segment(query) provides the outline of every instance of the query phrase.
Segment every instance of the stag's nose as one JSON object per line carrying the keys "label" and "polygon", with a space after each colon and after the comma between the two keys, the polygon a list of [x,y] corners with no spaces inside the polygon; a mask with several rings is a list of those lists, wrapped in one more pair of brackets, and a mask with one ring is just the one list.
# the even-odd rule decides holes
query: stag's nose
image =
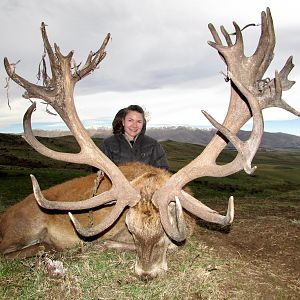
{"label": "stag's nose", "polygon": [[159,273],[160,272],[143,272],[139,274],[138,274],[141,280],[145,281],[149,281],[154,279],[154,278],[158,277]]}
{"label": "stag's nose", "polygon": [[147,280],[145,281],[151,280],[159,276],[167,271],[167,267],[162,268],[156,267],[149,269],[151,270],[147,270],[140,268],[137,264],[135,267],[135,271],[138,276],[143,280]]}

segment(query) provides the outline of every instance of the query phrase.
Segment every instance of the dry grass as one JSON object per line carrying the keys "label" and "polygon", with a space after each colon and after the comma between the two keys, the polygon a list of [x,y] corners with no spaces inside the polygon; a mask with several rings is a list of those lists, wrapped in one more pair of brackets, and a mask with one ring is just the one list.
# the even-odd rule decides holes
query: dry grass
{"label": "dry grass", "polygon": [[66,275],[61,277],[53,277],[46,269],[46,255],[26,260],[10,261],[1,260],[1,279],[0,288],[2,299],[222,299],[226,292],[222,287],[223,277],[229,267],[229,263],[215,256],[212,249],[200,244],[196,241],[191,240],[188,244],[182,247],[177,251],[169,254],[169,272],[163,277],[149,281],[142,281],[136,277],[133,271],[134,259],[134,253],[110,251],[105,251],[98,245],[85,245],[75,251],[70,251],[55,257],[50,258],[62,261],[66,271]]}
{"label": "dry grass", "polygon": [[[175,252],[170,253],[168,258],[169,270],[165,276],[149,281],[142,281],[136,277],[133,271],[134,261],[134,253],[105,250],[98,244],[86,244],[74,250],[62,253],[55,256],[43,255],[32,259],[13,261],[0,260],[0,291],[1,299],[104,299],[196,299],[252,299],[296,299],[282,287],[282,282],[288,279],[268,271],[268,265],[261,266],[243,259],[235,258],[226,259],[226,255],[220,255],[218,249],[210,248],[193,237],[187,244],[181,247]],[[46,258],[60,260],[66,269],[65,276],[55,277],[48,272],[46,265]],[[286,285],[290,285],[289,289],[295,289],[295,296],[297,292],[297,282],[292,283],[287,281]]]}

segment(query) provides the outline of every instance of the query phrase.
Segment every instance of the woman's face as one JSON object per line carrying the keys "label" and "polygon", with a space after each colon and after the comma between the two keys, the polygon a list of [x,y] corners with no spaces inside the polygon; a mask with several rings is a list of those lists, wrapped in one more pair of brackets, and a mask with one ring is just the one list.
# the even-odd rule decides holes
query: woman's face
{"label": "woman's face", "polygon": [[143,127],[143,114],[135,111],[129,111],[125,117],[123,121],[124,130],[128,137],[133,140],[141,131]]}

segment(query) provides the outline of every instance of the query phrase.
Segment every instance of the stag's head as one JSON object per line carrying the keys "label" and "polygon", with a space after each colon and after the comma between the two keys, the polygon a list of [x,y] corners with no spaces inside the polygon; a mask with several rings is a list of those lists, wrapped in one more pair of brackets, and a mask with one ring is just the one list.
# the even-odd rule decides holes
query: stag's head
{"label": "stag's head", "polygon": [[[41,27],[44,46],[48,55],[52,73],[52,78],[44,71],[44,81],[42,87],[31,83],[16,74],[14,65],[5,60],[6,71],[11,78],[26,90],[25,97],[43,99],[57,111],[75,137],[81,149],[79,153],[75,154],[56,152],[44,146],[34,137],[31,127],[31,116],[36,107],[33,103],[24,116],[24,130],[25,138],[31,146],[39,152],[51,158],[77,163],[84,163],[103,170],[113,183],[111,189],[87,200],[76,202],[56,202],[45,199],[34,176],[32,176],[33,188],[36,199],[41,206],[47,209],[58,209],[71,211],[98,207],[108,202],[115,201],[113,210],[101,223],[91,228],[83,228],[73,215],[69,214],[78,233],[83,236],[91,236],[99,234],[112,225],[126,207],[130,207],[125,221],[135,241],[137,257],[135,270],[139,275],[153,277],[167,269],[166,252],[171,241],[180,243],[186,239],[186,225],[182,212],[182,207],[192,214],[209,222],[227,225],[233,221],[233,198],[230,197],[227,215],[223,216],[217,213],[183,190],[184,186],[194,179],[205,176],[224,177],[244,169],[248,173],[252,173],[255,168],[251,168],[251,162],[259,146],[263,132],[263,124],[262,109],[269,107],[281,107],[299,116],[300,114],[285,103],[282,99],[282,91],[291,88],[294,83],[287,78],[293,67],[292,58],[289,58],[280,72],[276,72],[274,78],[263,85],[261,83],[266,81],[263,77],[272,60],[275,43],[275,36],[272,17],[269,9],[261,14],[261,34],[256,51],[251,57],[245,57],[242,33],[238,25],[234,22],[235,32],[235,42],[223,26],[221,30],[226,42],[224,46],[218,33],[212,24],[208,24],[214,40],[208,44],[216,49],[227,66],[227,73],[231,91],[230,105],[224,122],[220,124],[207,113],[203,112],[218,132],[200,155],[172,176],[167,175],[158,179],[157,175],[148,173],[130,182],[124,176],[117,166],[105,156],[93,142],[79,120],[74,104],[73,93],[75,84],[96,69],[105,56],[105,48],[110,38],[108,34],[98,52],[89,54],[85,64],[81,66],[73,65],[73,51],[66,56],[62,55],[56,44],[53,49],[48,40],[44,23]],[[223,165],[217,164],[217,159],[229,140],[237,150],[237,154],[233,161]],[[254,125],[248,141],[241,141],[236,134],[239,130],[252,116]],[[153,188],[150,183],[154,180],[161,182]]]}
{"label": "stag's head", "polygon": [[141,198],[139,202],[129,210],[126,216],[126,224],[134,240],[136,249],[137,256],[135,266],[135,272],[140,276],[148,278],[156,277],[159,274],[167,270],[167,264],[166,255],[168,247],[171,243],[171,241],[165,233],[161,224],[158,210],[151,201],[155,191],[163,185],[169,177],[167,173],[158,176],[157,172],[147,172],[132,182],[133,186],[140,191]]}
{"label": "stag's head", "polygon": [[171,242],[165,233],[161,224],[158,210],[152,203],[152,202],[142,197],[141,201],[134,207],[129,210],[126,216],[126,224],[133,237],[137,255],[135,265],[135,270],[136,274],[144,278],[153,278],[167,270],[167,261],[166,256],[168,248]]}
{"label": "stag's head", "polygon": [[[131,182],[135,189],[139,191],[141,198],[139,202],[128,210],[126,217],[126,224],[134,240],[137,256],[135,266],[135,272],[140,276],[146,278],[153,278],[168,270],[166,257],[168,248],[175,246],[166,233],[162,225],[159,210],[152,202],[154,193],[164,185],[170,177],[170,173],[164,170],[154,168],[150,167],[149,170]],[[185,220],[183,216],[183,211],[179,200],[168,204],[168,218],[179,236],[185,239],[186,230],[185,225]],[[191,222],[187,222],[187,230],[190,230]]]}

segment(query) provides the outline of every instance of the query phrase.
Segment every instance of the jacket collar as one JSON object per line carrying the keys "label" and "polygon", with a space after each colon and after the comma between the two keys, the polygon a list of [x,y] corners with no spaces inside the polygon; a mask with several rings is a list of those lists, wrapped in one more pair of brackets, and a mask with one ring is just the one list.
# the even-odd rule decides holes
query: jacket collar
{"label": "jacket collar", "polygon": [[130,138],[125,132],[123,135],[125,139],[129,144],[132,148],[133,146],[139,137],[140,135],[141,137],[142,133],[138,134],[133,140],[130,140]]}

